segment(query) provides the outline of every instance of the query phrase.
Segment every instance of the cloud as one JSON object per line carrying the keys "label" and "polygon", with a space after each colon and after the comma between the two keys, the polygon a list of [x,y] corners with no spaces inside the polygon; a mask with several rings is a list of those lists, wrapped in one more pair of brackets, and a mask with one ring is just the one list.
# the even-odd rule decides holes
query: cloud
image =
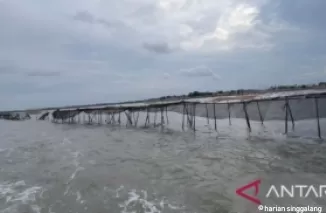
{"label": "cloud", "polygon": [[[325,2],[321,0],[311,1],[300,0],[293,2],[278,0],[145,0],[94,1],[84,0],[58,0],[50,4],[46,1],[28,0],[0,1],[0,85],[1,97],[16,97],[0,104],[0,108],[27,107],[34,104],[41,105],[63,105],[80,103],[107,102],[183,93],[191,91],[243,88],[264,88],[274,84],[286,84],[298,79],[298,84],[320,80],[321,75],[314,74],[299,78],[308,72],[324,71],[326,56],[326,29],[322,21],[325,14],[323,10]],[[220,74],[224,79],[217,84],[209,79],[218,79]],[[299,68],[303,66],[308,66],[307,71]],[[308,12],[301,15],[303,9]]]}
{"label": "cloud", "polygon": [[154,53],[162,54],[166,54],[172,52],[172,50],[167,43],[163,42],[151,43],[144,42],[146,43],[143,43],[143,47],[147,50]]}
{"label": "cloud", "polygon": [[89,12],[85,11],[81,11],[79,12],[78,12],[75,14],[73,18],[76,20],[87,23],[92,23],[96,20],[95,19]]}
{"label": "cloud", "polygon": [[183,75],[189,77],[211,77],[217,80],[220,79],[220,76],[213,72],[212,70],[205,66],[200,66],[196,67],[187,69],[183,69],[179,72]]}
{"label": "cloud", "polygon": [[73,17],[74,20],[86,23],[87,24],[96,24],[102,26],[103,26],[109,29],[116,28],[122,28],[124,27],[123,23],[122,23],[118,21],[110,21],[104,18],[101,18],[91,14],[90,12],[86,11],[78,11],[80,12],[76,12],[76,13]]}
{"label": "cloud", "polygon": [[164,73],[163,76],[164,79],[168,79],[172,77],[171,76],[169,73]]}

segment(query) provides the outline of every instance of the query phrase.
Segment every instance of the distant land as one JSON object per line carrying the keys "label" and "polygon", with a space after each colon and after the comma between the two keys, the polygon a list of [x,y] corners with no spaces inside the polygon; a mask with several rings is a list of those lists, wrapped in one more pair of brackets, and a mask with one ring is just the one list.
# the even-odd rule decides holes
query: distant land
{"label": "distant land", "polygon": [[[57,107],[43,107],[38,108],[21,110],[22,111],[30,111],[47,110],[51,110],[59,108],[79,108],[93,106],[103,105],[118,104],[139,103],[144,102],[167,101],[179,100],[193,98],[220,96],[244,95],[251,94],[258,94],[271,92],[294,91],[298,90],[315,89],[326,89],[326,82],[322,82],[315,84],[304,84],[300,85],[296,84],[292,85],[275,85],[270,87],[266,89],[243,89],[223,91],[223,90],[218,91],[214,92],[206,92],[194,91],[184,95],[174,95],[164,96],[156,98],[151,98],[147,99],[130,101],[115,103],[101,103],[82,105],[72,105]],[[18,110],[12,110],[14,112]]]}

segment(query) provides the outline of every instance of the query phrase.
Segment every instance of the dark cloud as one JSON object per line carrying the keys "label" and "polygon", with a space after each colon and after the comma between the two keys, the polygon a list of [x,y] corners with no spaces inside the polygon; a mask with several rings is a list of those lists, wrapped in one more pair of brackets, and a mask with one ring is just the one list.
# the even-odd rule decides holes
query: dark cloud
{"label": "dark cloud", "polygon": [[108,20],[102,19],[97,19],[96,22],[105,26],[109,28],[113,27],[115,24],[115,23],[107,21]]}
{"label": "dark cloud", "polygon": [[79,21],[90,24],[98,24],[110,29],[114,28],[118,28],[126,27],[122,22],[114,20],[111,21],[106,19],[100,18],[98,18],[90,13],[86,11],[79,11],[81,12],[77,12],[73,17],[74,20]]}
{"label": "dark cloud", "polygon": [[303,0],[290,1],[278,0],[273,0],[264,6],[260,14],[265,18],[268,16],[271,18],[277,18],[298,27],[302,29],[321,31],[325,31],[325,27],[324,20],[326,20],[326,15],[325,11],[326,5],[326,1],[322,0],[315,0],[311,1]]}
{"label": "dark cloud", "polygon": [[179,72],[183,75],[189,77],[213,77],[215,79],[220,79],[220,77],[209,68],[205,66],[200,66],[196,67],[187,69],[183,69]]}
{"label": "dark cloud", "polygon": [[7,74],[5,75],[9,74],[13,74],[17,73],[17,69],[16,71],[13,67],[4,65],[1,66],[0,64],[0,75],[3,74]]}
{"label": "dark cloud", "polygon": [[73,18],[76,20],[88,23],[93,23],[95,19],[94,18],[92,14],[91,14],[87,11],[80,11],[76,13]]}
{"label": "dark cloud", "polygon": [[163,54],[167,54],[172,52],[173,51],[166,42],[149,43],[145,42],[147,43],[143,43],[143,47],[147,50],[154,53]]}
{"label": "dark cloud", "polygon": [[61,72],[53,71],[50,72],[46,71],[48,72],[36,71],[32,71],[25,74],[30,77],[54,77],[62,75],[59,73]]}

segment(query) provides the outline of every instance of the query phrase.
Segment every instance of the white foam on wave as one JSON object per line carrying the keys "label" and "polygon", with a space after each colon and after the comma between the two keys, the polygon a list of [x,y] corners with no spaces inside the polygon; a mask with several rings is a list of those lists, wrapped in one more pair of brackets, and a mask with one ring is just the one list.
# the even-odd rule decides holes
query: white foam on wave
{"label": "white foam on wave", "polygon": [[6,157],[10,157],[10,156],[13,151],[13,149],[11,148],[7,148],[9,149],[5,148],[5,149],[0,148],[0,154],[4,153],[2,154],[8,153],[4,156]]}
{"label": "white foam on wave", "polygon": [[70,187],[71,186],[67,186],[65,192],[64,191],[64,196],[65,196],[69,193]]}
{"label": "white foam on wave", "polygon": [[73,174],[71,176],[69,181],[73,180],[73,178],[74,180],[78,172],[83,170],[86,168],[82,167],[77,167]]}
{"label": "white foam on wave", "polygon": [[62,142],[64,144],[71,144],[72,143],[69,139],[65,137]]}
{"label": "white foam on wave", "polygon": [[80,163],[79,161],[79,157],[83,156],[83,154],[81,152],[77,151],[73,152],[71,152],[71,154],[73,158],[73,165],[77,167],[79,167]]}
{"label": "white foam on wave", "polygon": [[35,205],[31,205],[32,210],[36,213],[41,213],[41,208],[39,206]]}
{"label": "white foam on wave", "polygon": [[[147,213],[162,213],[164,209],[178,210],[182,210],[186,207],[182,206],[172,205],[169,201],[164,198],[160,200],[154,199],[155,200],[150,200],[148,196],[148,192],[146,190],[142,190],[138,191],[134,189],[127,193],[128,195],[127,199],[122,203],[119,204],[119,207],[122,208],[121,213],[135,213],[139,211],[139,208],[141,208],[142,212]],[[125,187],[118,187],[120,188],[115,191],[120,191]]]}
{"label": "white foam on wave", "polygon": [[24,203],[28,203],[28,201],[35,201],[36,199],[35,195],[41,191],[42,189],[42,187],[34,186],[29,188],[28,188],[22,192],[17,194],[12,197],[13,198],[7,201],[9,202],[20,201]]}
{"label": "white foam on wave", "polygon": [[79,172],[85,169],[85,168],[80,166],[79,157],[82,156],[82,153],[81,153],[77,151],[71,153],[73,157],[73,164],[76,168],[75,170],[70,177],[69,181],[68,182],[68,183],[74,179],[75,179],[76,176],[78,172]]}
{"label": "white foam on wave", "polygon": [[124,189],[124,186],[122,185],[115,191],[116,193],[116,198],[119,198],[120,197],[119,192]]}
{"label": "white foam on wave", "polygon": [[48,212],[49,213],[56,213],[52,211],[52,207],[49,207]]}
{"label": "white foam on wave", "polygon": [[85,202],[85,200],[82,200],[82,197],[80,191],[78,191],[77,190],[76,195],[77,196],[76,201],[80,203],[80,204],[84,204]]}
{"label": "white foam on wave", "polygon": [[41,186],[37,186],[25,187],[27,186],[25,182],[23,181],[18,181],[14,183],[7,183],[9,182],[1,183],[0,184],[0,199],[2,199],[6,200],[6,204],[10,205],[11,206],[7,207],[1,211],[0,212],[15,212],[18,206],[18,204],[30,204],[31,209],[36,213],[40,213],[41,211],[40,207],[35,204],[36,198],[41,192],[43,190]]}

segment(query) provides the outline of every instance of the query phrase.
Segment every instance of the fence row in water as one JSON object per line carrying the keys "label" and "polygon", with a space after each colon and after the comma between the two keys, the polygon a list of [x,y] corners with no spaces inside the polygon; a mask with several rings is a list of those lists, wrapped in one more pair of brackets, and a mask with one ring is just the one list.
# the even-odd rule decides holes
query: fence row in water
{"label": "fence row in water", "polygon": [[51,113],[49,112],[44,113],[39,119],[42,120],[52,117],[51,120],[58,123],[111,124],[122,125],[122,119],[126,120],[126,126],[135,126],[139,125],[139,112],[145,116],[144,125],[146,128],[152,124],[155,126],[169,124],[168,111],[177,112],[182,114],[182,129],[190,128],[196,132],[196,117],[206,117],[208,122],[213,118],[215,131],[217,128],[217,119],[228,119],[230,126],[232,123],[231,118],[241,118],[245,119],[248,130],[251,133],[251,120],[259,121],[262,125],[266,120],[284,120],[284,131],[288,134],[289,125],[289,121],[292,125],[294,131],[296,121],[308,119],[316,119],[316,126],[319,138],[321,138],[321,131],[320,118],[326,118],[326,98],[325,94],[313,94],[311,95],[291,96],[254,100],[248,100],[228,102],[216,102],[185,101],[165,102],[150,104],[110,105],[105,107],[101,107],[70,109],[57,109]]}

